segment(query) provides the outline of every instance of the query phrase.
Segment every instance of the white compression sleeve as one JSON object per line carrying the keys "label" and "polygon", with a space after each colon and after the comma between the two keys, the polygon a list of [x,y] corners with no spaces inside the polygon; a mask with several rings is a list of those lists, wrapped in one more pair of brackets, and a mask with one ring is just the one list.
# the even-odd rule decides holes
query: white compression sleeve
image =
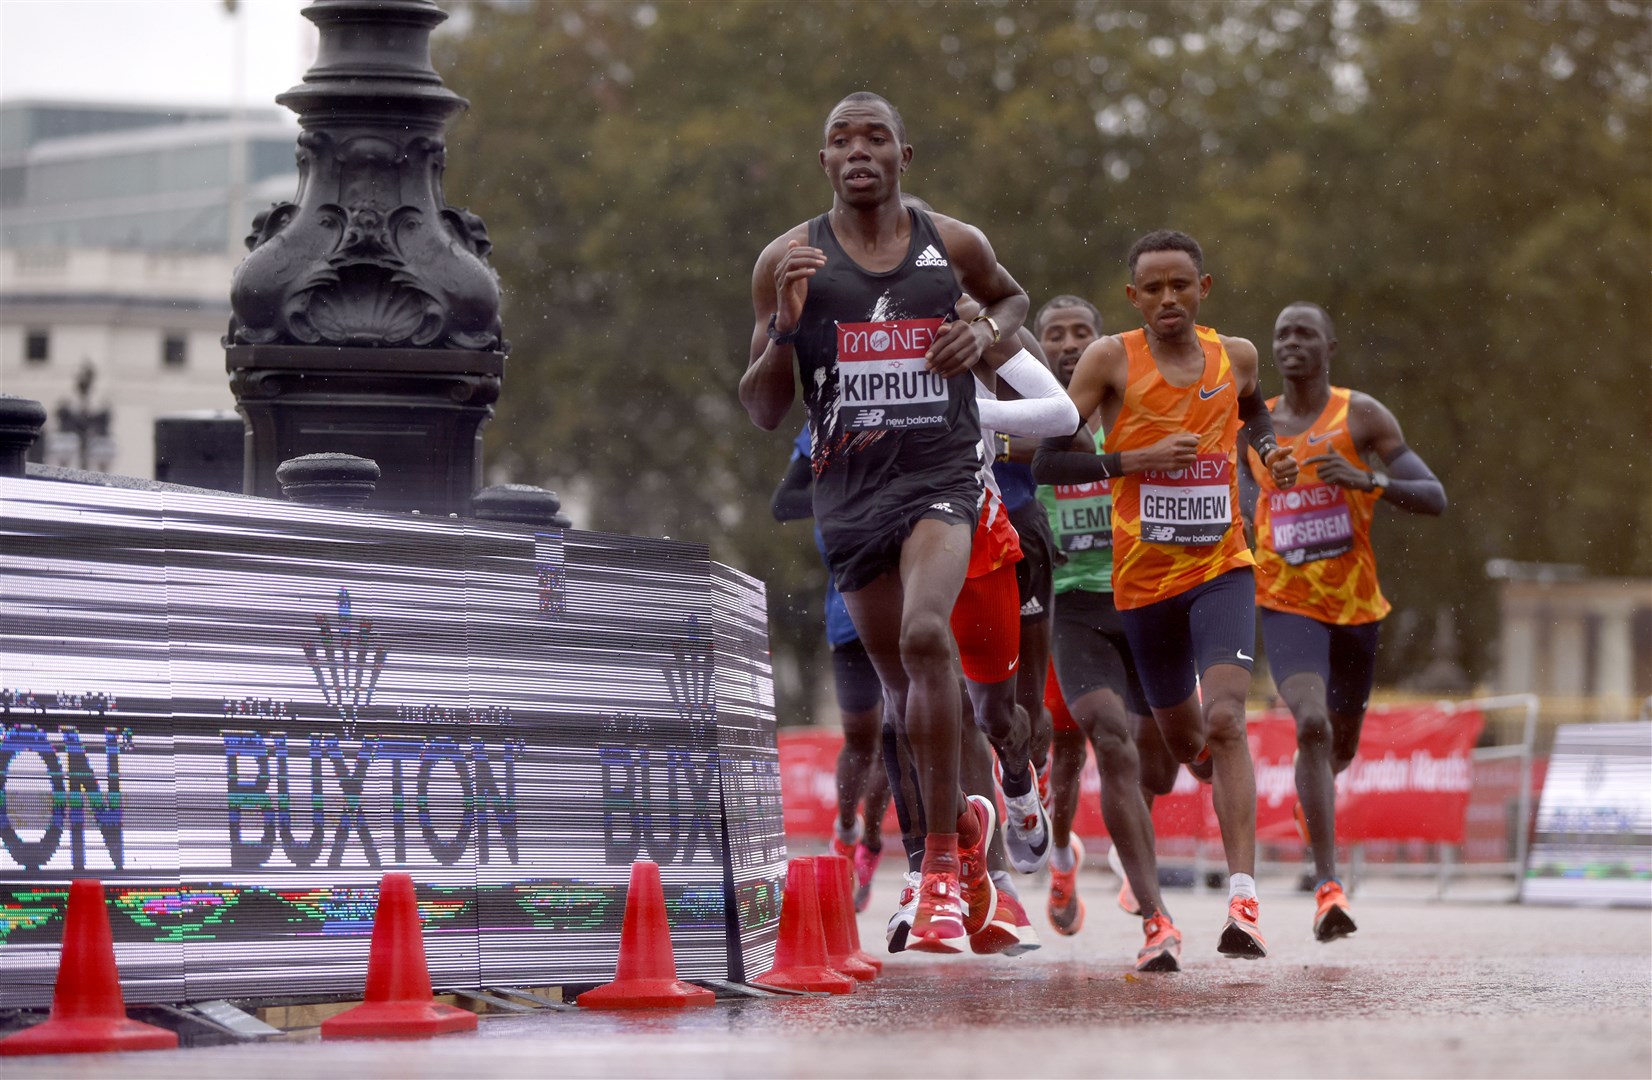
{"label": "white compression sleeve", "polygon": [[1010,434],[1031,437],[1051,437],[1071,434],[1078,428],[1079,420],[1076,408],[1053,374],[1024,348],[996,369],[996,374],[1022,395],[1020,399],[1007,401],[978,399],[982,426]]}

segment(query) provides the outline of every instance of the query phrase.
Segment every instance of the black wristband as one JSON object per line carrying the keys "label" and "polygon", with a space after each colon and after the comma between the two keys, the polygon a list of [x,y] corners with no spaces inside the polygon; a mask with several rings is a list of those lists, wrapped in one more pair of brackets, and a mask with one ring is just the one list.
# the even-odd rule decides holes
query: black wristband
{"label": "black wristband", "polygon": [[770,340],[778,344],[792,344],[799,335],[801,330],[801,322],[789,332],[781,332],[777,330],[777,322],[778,312],[772,314],[767,327],[767,334]]}
{"label": "black wristband", "polygon": [[1249,394],[1238,399],[1238,416],[1245,426],[1248,443],[1266,463],[1267,456],[1277,448],[1277,441],[1272,425],[1270,412],[1263,403],[1258,392],[1254,390]]}
{"label": "black wristband", "polygon": [[1107,452],[1100,455],[1100,463],[1106,477],[1110,479],[1123,475],[1122,458],[1122,452]]}

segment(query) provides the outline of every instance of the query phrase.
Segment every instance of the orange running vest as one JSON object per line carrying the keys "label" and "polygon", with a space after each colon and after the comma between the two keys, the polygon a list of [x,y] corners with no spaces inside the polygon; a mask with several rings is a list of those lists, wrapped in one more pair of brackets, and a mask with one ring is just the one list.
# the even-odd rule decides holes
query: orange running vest
{"label": "orange running vest", "polygon": [[1202,379],[1186,387],[1174,387],[1162,377],[1149,349],[1145,329],[1120,334],[1128,359],[1127,385],[1120,413],[1107,434],[1105,449],[1110,452],[1147,448],[1166,436],[1185,431],[1199,435],[1194,465],[1174,472],[1130,474],[1113,480],[1114,596],[1117,608],[1125,611],[1169,599],[1233,569],[1255,565],[1239,523],[1236,446],[1239,429],[1236,382],[1229,357],[1216,331],[1202,326],[1195,329],[1206,359]]}
{"label": "orange running vest", "polygon": [[[1357,625],[1381,620],[1391,609],[1380,589],[1368,532],[1380,492],[1360,492],[1319,481],[1316,467],[1303,465],[1296,486],[1281,492],[1252,449],[1248,461],[1259,486],[1255,518],[1258,605],[1267,609],[1301,615],[1332,624]],[[1329,401],[1315,421],[1301,434],[1279,438],[1279,445],[1293,449],[1298,463],[1331,450],[1362,469],[1364,465],[1348,430],[1349,389],[1332,387]],[[1271,411],[1277,397],[1267,402]]]}

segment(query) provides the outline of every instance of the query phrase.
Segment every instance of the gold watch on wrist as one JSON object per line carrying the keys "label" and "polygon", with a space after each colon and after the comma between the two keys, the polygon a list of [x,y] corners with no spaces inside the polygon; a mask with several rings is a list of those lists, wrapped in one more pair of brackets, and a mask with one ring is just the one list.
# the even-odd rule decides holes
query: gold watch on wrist
{"label": "gold watch on wrist", "polygon": [[992,343],[997,344],[1001,339],[1000,329],[996,321],[992,318],[983,310],[976,315],[971,321],[972,325],[977,322],[985,321],[990,329],[992,336]]}

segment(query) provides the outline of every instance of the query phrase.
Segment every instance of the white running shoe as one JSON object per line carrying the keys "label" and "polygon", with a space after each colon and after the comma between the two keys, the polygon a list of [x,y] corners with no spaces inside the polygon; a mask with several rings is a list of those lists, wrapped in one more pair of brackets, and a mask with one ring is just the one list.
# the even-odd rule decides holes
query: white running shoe
{"label": "white running shoe", "polygon": [[916,916],[918,890],[921,883],[921,873],[909,870],[905,875],[905,884],[900,895],[900,905],[889,921],[886,930],[886,939],[889,953],[899,953],[905,951],[907,944],[907,939]]}

